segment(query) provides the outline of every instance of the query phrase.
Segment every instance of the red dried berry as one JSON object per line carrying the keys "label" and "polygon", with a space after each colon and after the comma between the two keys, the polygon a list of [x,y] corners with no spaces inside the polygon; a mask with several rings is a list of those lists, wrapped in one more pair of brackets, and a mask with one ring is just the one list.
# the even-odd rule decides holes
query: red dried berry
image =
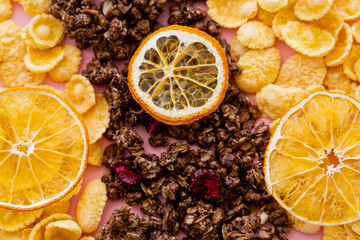
{"label": "red dried berry", "polygon": [[121,162],[118,162],[113,165],[113,168],[115,172],[115,173],[121,182],[122,182],[129,185],[135,185],[139,183],[142,177],[142,176],[135,173],[127,169],[126,169],[125,165]]}
{"label": "red dried berry", "polygon": [[221,179],[219,175],[214,171],[210,169],[200,168],[202,169],[198,169],[192,174],[191,179],[191,184],[190,186],[192,191],[194,195],[202,199],[209,200],[216,199],[220,197],[220,193]]}
{"label": "red dried berry", "polygon": [[155,119],[150,119],[152,120],[147,120],[144,125],[145,125],[145,130],[146,128],[147,132],[151,133],[159,130],[163,127],[163,124]]}

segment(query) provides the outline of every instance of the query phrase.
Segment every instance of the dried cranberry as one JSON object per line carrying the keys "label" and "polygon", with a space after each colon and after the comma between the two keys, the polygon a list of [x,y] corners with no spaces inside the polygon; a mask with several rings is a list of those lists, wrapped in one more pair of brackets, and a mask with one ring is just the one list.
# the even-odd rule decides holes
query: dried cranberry
{"label": "dried cranberry", "polygon": [[151,133],[159,130],[163,127],[163,123],[160,122],[155,119],[150,119],[152,120],[148,120],[144,123],[145,129],[146,127],[147,132]]}
{"label": "dried cranberry", "polygon": [[202,169],[198,169],[192,174],[191,179],[191,183],[190,187],[193,194],[200,198],[207,200],[209,200],[216,199],[220,197],[220,193],[221,179],[219,175],[214,171],[210,169],[200,168]]}
{"label": "dried cranberry", "polygon": [[127,169],[126,169],[125,165],[121,162],[118,162],[113,165],[113,168],[116,174],[120,181],[129,185],[135,185],[139,183],[142,177],[142,176],[135,173]]}

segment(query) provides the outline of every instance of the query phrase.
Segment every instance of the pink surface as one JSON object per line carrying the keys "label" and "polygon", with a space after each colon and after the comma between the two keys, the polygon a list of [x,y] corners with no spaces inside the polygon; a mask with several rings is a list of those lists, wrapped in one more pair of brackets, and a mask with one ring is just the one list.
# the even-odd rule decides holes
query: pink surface
{"label": "pink surface", "polygon": [[[72,198],[69,214],[75,216],[76,207],[78,198],[86,185],[90,181],[97,178],[101,178],[103,174],[106,170],[105,167],[100,167],[88,166],[84,176],[82,187],[79,194]],[[13,14],[11,18],[13,20],[22,27],[26,25],[31,20],[31,16],[25,13],[20,5],[13,3]],[[124,200],[108,200],[100,224],[100,226],[104,225],[109,218],[114,209],[118,208],[126,204]],[[300,233],[294,230],[292,230],[287,237],[291,240],[317,240],[322,239],[322,232],[310,235]],[[276,47],[281,51],[282,63],[289,57],[295,53],[295,51],[289,48],[284,42],[277,40]],[[82,55],[83,59],[79,70],[79,74],[85,68],[87,63],[92,59],[93,55],[92,48],[87,49],[82,51]],[[154,153],[158,155],[167,149],[163,147],[153,148],[145,141],[144,147],[147,153]],[[222,28],[221,31],[223,37],[230,43],[236,31],[234,30]],[[53,86],[63,91],[65,84],[63,83],[58,83],[53,81],[47,77],[44,83],[45,84]],[[139,126],[134,128],[145,140],[148,139],[149,135],[142,126]],[[167,25],[167,18],[169,14],[168,10],[160,16],[159,20],[162,24]],[[104,148],[111,143],[111,142],[103,137],[100,141]],[[134,212],[141,215],[139,204],[131,209]],[[105,89],[105,87],[95,87],[95,93],[102,93]],[[66,39],[60,44],[74,44],[74,41]],[[197,3],[196,5],[202,8],[206,8],[205,4],[201,3]],[[95,236],[99,229],[97,229],[94,233],[88,235]],[[265,119],[266,124],[272,121]],[[101,0],[95,0],[98,4]],[[85,237],[88,234],[84,234]],[[252,100],[253,96],[251,96]]]}

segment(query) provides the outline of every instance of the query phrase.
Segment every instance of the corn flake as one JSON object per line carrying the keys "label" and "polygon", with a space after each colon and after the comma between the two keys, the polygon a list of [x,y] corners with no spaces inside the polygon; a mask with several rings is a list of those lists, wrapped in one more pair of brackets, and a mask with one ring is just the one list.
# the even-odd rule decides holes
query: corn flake
{"label": "corn flake", "polygon": [[341,30],[342,30],[344,22],[344,19],[342,15],[338,13],[334,12],[330,10],[326,15],[318,20],[310,22],[313,25],[327,31],[336,39],[338,38],[338,35]]}
{"label": "corn flake", "polygon": [[93,86],[87,78],[81,75],[76,74],[71,77],[71,78],[69,82],[65,85],[65,88],[63,92],[63,97],[80,113],[84,113],[92,107],[95,103],[95,95]]}
{"label": "corn flake", "polygon": [[49,76],[54,80],[60,82],[69,81],[72,76],[77,73],[81,62],[82,57],[81,56],[81,50],[75,46],[71,45],[65,45],[63,48],[64,53],[64,57],[54,68],[49,71]]}
{"label": "corn flake", "polygon": [[344,16],[345,21],[353,20],[359,17],[360,15],[360,1],[348,0],[334,0],[333,3],[331,10],[332,8],[332,10],[341,14]]}
{"label": "corn flake", "polygon": [[355,23],[351,26],[352,34],[355,40],[359,43],[360,43],[360,21],[359,21]]}
{"label": "corn flake", "polygon": [[268,26],[261,22],[257,21],[251,21],[249,22],[244,24],[238,29],[237,34],[237,38],[239,39],[240,43],[247,47],[251,49],[263,49],[271,47],[275,45],[275,35],[272,29]]}
{"label": "corn flake", "polygon": [[322,226],[320,226],[302,221],[298,219],[292,215],[288,213],[288,218],[293,222],[292,227],[296,230],[302,233],[309,234],[313,234],[319,231],[320,231],[321,227]]}
{"label": "corn flake", "polygon": [[10,0],[0,0],[0,22],[2,22],[10,18],[12,14],[12,4]]}
{"label": "corn flake", "polygon": [[21,0],[20,3],[23,7],[25,12],[32,16],[35,16],[39,14],[43,14],[48,12],[48,9],[50,5],[50,0]]}
{"label": "corn flake", "polygon": [[57,45],[64,37],[64,28],[62,25],[61,21],[50,15],[43,14],[35,17],[31,20],[29,27],[29,33],[40,49],[46,49],[51,48]]}
{"label": "corn flake", "polygon": [[45,218],[52,215],[57,213],[60,214],[64,214],[68,212],[70,207],[70,200],[63,200],[63,199],[61,200],[46,207],[45,207],[43,212],[41,216],[41,218]]}
{"label": "corn flake", "polygon": [[43,211],[43,209],[41,209],[33,211],[24,212],[18,211],[2,208],[0,208],[0,229],[13,232],[26,227],[33,223],[36,219],[40,217]]}
{"label": "corn flake", "polygon": [[257,19],[265,24],[269,26],[272,26],[272,23],[275,16],[275,13],[266,11],[261,8],[258,9]]}
{"label": "corn flake", "polygon": [[323,83],[326,88],[330,90],[339,90],[349,94],[354,92],[358,85],[354,82],[344,74],[343,67],[341,66],[337,66],[339,67],[329,68],[328,69],[325,79]]}
{"label": "corn flake", "polygon": [[36,43],[31,36],[29,32],[29,25],[26,25],[22,30],[21,35],[23,40],[25,41],[26,45],[33,47],[31,48],[39,49],[39,47]]}
{"label": "corn flake", "polygon": [[348,224],[354,232],[356,232],[359,236],[360,234],[360,221],[358,221]]}
{"label": "corn flake", "polygon": [[99,225],[107,199],[106,186],[100,179],[95,179],[89,183],[85,188],[79,199],[78,206],[77,205],[76,215],[77,221],[83,232],[88,233],[95,231]]}
{"label": "corn flake", "polygon": [[295,14],[300,20],[309,21],[317,20],[325,16],[332,6],[333,0],[298,0],[296,4],[295,5],[294,10]]}
{"label": "corn flake", "polygon": [[82,181],[81,179],[80,183],[77,184],[71,192],[62,199],[64,201],[70,200],[72,197],[78,194],[81,188]]}
{"label": "corn flake", "polygon": [[78,224],[75,222],[71,220],[59,220],[61,221],[52,222],[47,225],[45,230],[44,237],[45,235],[45,240],[53,240],[57,239],[70,240],[77,240],[81,237],[82,231]]}
{"label": "corn flake", "polygon": [[290,47],[299,52],[310,57],[322,57],[329,53],[333,48],[335,44],[335,40],[333,36],[328,32],[312,25],[296,21],[290,21],[282,31],[282,36],[284,40]]}
{"label": "corn flake", "polygon": [[20,240],[22,235],[22,231],[20,230],[13,232],[9,232],[2,230],[0,230],[0,239],[3,240]]}
{"label": "corn flake", "polygon": [[66,214],[54,214],[42,220],[35,225],[31,232],[29,236],[29,240],[44,240],[44,235],[46,228],[47,225],[52,222],[62,220],[72,220],[72,218],[70,215]]}
{"label": "corn flake", "polygon": [[354,65],[354,71],[356,76],[359,82],[360,78],[360,58],[359,58]]}
{"label": "corn flake", "polygon": [[261,8],[269,12],[276,12],[283,8],[283,7],[287,6],[288,2],[288,0],[258,0],[258,3]]}
{"label": "corn flake", "polygon": [[345,224],[344,226],[345,230],[346,240],[360,240],[360,235],[359,235],[354,231],[352,229],[350,225],[349,224]]}
{"label": "corn flake", "polygon": [[334,49],[331,50],[325,58],[326,65],[329,66],[338,66],[344,63],[345,59],[350,53],[351,47],[352,47],[353,39],[350,26],[346,23],[344,23],[343,26],[342,30],[340,32],[336,43]]}
{"label": "corn flake", "polygon": [[292,7],[288,7],[286,8],[285,8],[276,13],[273,20],[272,26],[275,36],[281,40],[283,40],[282,33],[282,31],[286,26],[289,21],[296,21],[298,20],[294,13],[294,11]]}
{"label": "corn flake", "polygon": [[247,22],[247,20],[256,16],[258,8],[257,4],[257,0],[234,0],[230,1],[226,0],[207,0],[206,3],[209,9],[207,14],[221,26],[229,28],[236,28]]}
{"label": "corn flake", "polygon": [[89,236],[85,237],[84,237],[79,240],[96,240],[92,237]]}
{"label": "corn flake", "polygon": [[101,167],[102,166],[103,152],[102,146],[101,146],[99,142],[96,142],[90,145],[90,147],[88,160],[88,164]]}
{"label": "corn flake", "polygon": [[279,118],[275,120],[269,125],[269,130],[272,135],[273,135],[276,130],[276,129],[278,125],[281,120],[281,118]]}
{"label": "corn flake", "polygon": [[241,74],[235,77],[235,81],[238,87],[242,90],[249,93],[255,93],[261,90],[265,86],[274,82],[280,69],[280,65],[281,59],[279,50],[275,48],[268,48],[270,49],[258,50],[250,50],[240,57],[238,64],[243,70]]}
{"label": "corn flake", "polygon": [[29,238],[29,236],[32,230],[32,228],[27,228],[22,230],[21,231],[21,235],[20,240],[28,240]]}
{"label": "corn flake", "polygon": [[311,85],[322,85],[323,82],[326,75],[326,66],[323,58],[312,58],[305,56],[301,54],[295,54],[288,59],[286,61],[282,66],[275,84],[284,87],[299,87],[304,88]]}
{"label": "corn flake", "polygon": [[248,50],[249,52],[249,48],[246,47],[242,44],[240,42],[236,35],[235,36],[231,42],[231,46],[230,53],[232,58],[236,61],[238,61],[240,57],[246,53]]}
{"label": "corn flake", "polygon": [[40,50],[29,47],[26,55],[25,56],[24,61],[26,66],[29,71],[36,73],[45,73],[52,69],[53,68],[62,60],[64,56],[64,52],[62,47],[57,47],[49,49],[44,50]]}
{"label": "corn flake", "polygon": [[23,61],[23,58],[26,52],[26,46],[24,42],[21,37],[21,28],[14,22],[10,20],[7,20],[7,21],[0,23],[0,44],[2,48],[2,62],[11,61]]}
{"label": "corn flake", "polygon": [[343,225],[339,225],[335,226],[324,226],[323,233],[323,240],[333,240],[346,239],[345,229]]}
{"label": "corn flake", "polygon": [[359,80],[357,79],[354,67],[355,67],[355,63],[357,62],[360,57],[360,46],[356,45],[353,45],[349,55],[346,58],[343,65],[344,73],[351,79],[360,81],[360,78]]}

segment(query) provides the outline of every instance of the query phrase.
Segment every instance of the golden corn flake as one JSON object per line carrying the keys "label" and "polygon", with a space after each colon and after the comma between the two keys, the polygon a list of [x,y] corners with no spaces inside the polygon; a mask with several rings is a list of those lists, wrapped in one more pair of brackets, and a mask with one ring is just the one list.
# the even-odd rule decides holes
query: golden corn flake
{"label": "golden corn flake", "polygon": [[257,19],[265,24],[269,26],[272,26],[272,23],[275,16],[275,13],[271,12],[269,12],[261,8],[258,9]]}
{"label": "golden corn flake", "polygon": [[44,210],[41,216],[41,218],[45,218],[54,214],[59,213],[64,214],[68,212],[70,207],[70,200],[63,200],[63,199],[50,205],[44,208]]}
{"label": "golden corn flake", "polygon": [[50,5],[50,0],[21,0],[20,3],[23,7],[25,12],[32,16],[35,16],[39,14],[44,14],[48,12],[48,9]]}
{"label": "golden corn flake", "polygon": [[275,36],[281,40],[283,40],[282,33],[282,31],[286,26],[289,21],[296,21],[298,20],[294,13],[294,9],[292,7],[288,7],[286,8],[285,8],[276,13],[273,20],[272,26]]}
{"label": "golden corn flake", "polygon": [[32,228],[27,228],[22,230],[21,231],[21,235],[20,240],[28,240],[29,238],[29,236],[32,230]]}
{"label": "golden corn flake", "polygon": [[96,142],[90,145],[90,147],[88,160],[88,164],[96,166],[102,166],[103,152],[103,150],[101,144],[98,142]]}
{"label": "golden corn flake", "polygon": [[90,144],[94,143],[99,139],[103,136],[102,135],[105,131],[109,124],[110,113],[109,113],[108,109],[108,105],[106,99],[100,94],[96,94],[95,97],[95,105],[89,109],[86,113],[82,114],[82,116],[87,127],[88,132],[89,136],[89,140]]}
{"label": "golden corn flake", "polygon": [[355,232],[354,232],[349,224],[346,224],[344,225],[345,231],[346,240],[360,240],[360,235],[359,235]]}
{"label": "golden corn flake", "polygon": [[294,7],[295,15],[300,19],[306,21],[310,21],[317,20],[323,17],[330,9],[332,5],[333,1],[334,0],[298,0]]}
{"label": "golden corn flake", "polygon": [[4,52],[3,47],[1,43],[0,41],[0,64],[3,58]]}
{"label": "golden corn flake", "polygon": [[354,65],[354,71],[358,81],[360,81],[360,58],[359,58]]}
{"label": "golden corn flake", "polygon": [[343,67],[341,66],[340,66],[332,68],[328,68],[326,76],[324,81],[323,84],[327,89],[332,90],[338,90],[343,91],[346,93],[350,93],[354,92],[358,85],[354,82],[344,74]]}
{"label": "golden corn flake", "polygon": [[232,58],[236,61],[238,61],[240,57],[246,53],[248,50],[249,52],[249,48],[246,47],[242,44],[240,42],[236,34],[231,43],[231,47],[230,52]]}
{"label": "golden corn flake", "polygon": [[69,82],[65,85],[65,88],[63,92],[63,96],[80,114],[84,113],[92,107],[95,103],[95,95],[93,86],[87,78],[81,75],[76,74],[71,77],[71,78]]}
{"label": "golden corn flake", "polygon": [[359,17],[360,15],[360,1],[348,0],[334,0],[333,3],[331,10],[332,8],[332,10],[341,14],[344,16],[345,21],[353,20]]}
{"label": "golden corn flake", "polygon": [[25,64],[28,70],[35,73],[45,73],[52,69],[53,68],[62,60],[64,56],[64,52],[62,47],[57,47],[49,49],[43,50],[36,49],[29,47],[24,59]]}
{"label": "golden corn flake", "polygon": [[70,215],[66,214],[54,214],[42,220],[35,225],[31,232],[29,236],[29,240],[44,240],[44,235],[46,228],[46,227],[49,223],[61,220],[72,220],[72,218]]}
{"label": "golden corn flake", "polygon": [[10,0],[0,0],[0,22],[2,22],[10,18],[12,14],[12,4]]}
{"label": "golden corn flake", "polygon": [[360,43],[360,21],[359,21],[355,23],[351,26],[352,34],[355,40],[359,43]]}
{"label": "golden corn flake", "polygon": [[269,12],[276,12],[283,8],[284,7],[288,4],[288,0],[258,0],[258,3],[261,8]]}
{"label": "golden corn flake", "polygon": [[84,237],[79,240],[96,240],[92,237],[89,236],[85,237]]}
{"label": "golden corn flake", "polygon": [[85,188],[79,199],[79,200],[76,212],[76,217],[77,221],[83,232],[88,233],[95,231],[99,225],[107,199],[106,189],[106,185],[99,179],[95,179],[89,183]]}
{"label": "golden corn flake", "polygon": [[357,62],[360,57],[360,46],[356,45],[353,45],[349,55],[346,58],[343,65],[344,71],[345,74],[351,79],[360,81],[360,79],[357,79],[354,67],[355,67],[355,63]]}
{"label": "golden corn flake", "polygon": [[229,28],[236,28],[247,22],[247,20],[256,16],[258,7],[257,4],[257,0],[234,0],[230,1],[226,0],[207,0],[206,3],[209,9],[208,12],[209,16],[221,26]]}
{"label": "golden corn flake", "polygon": [[33,39],[29,32],[29,29],[30,25],[26,25],[22,30],[21,35],[23,40],[25,41],[26,45],[31,46],[33,48],[38,49],[39,47]]}
{"label": "golden corn flake", "polygon": [[77,184],[71,192],[62,199],[62,200],[66,201],[71,199],[74,196],[78,194],[81,188],[82,181],[81,179],[80,183]]}
{"label": "golden corn flake", "polygon": [[40,217],[43,211],[43,209],[41,209],[33,211],[24,212],[18,211],[2,208],[0,208],[0,229],[1,229],[5,231],[12,231],[10,232],[16,231],[20,229],[22,229],[33,223],[36,219]]}
{"label": "golden corn flake", "polygon": [[280,65],[281,59],[279,50],[275,48],[268,48],[270,49],[258,50],[250,50],[240,57],[238,64],[243,70],[241,74],[235,77],[235,81],[238,87],[242,90],[249,93],[255,93],[261,90],[265,86],[274,82],[280,69]]}
{"label": "golden corn flake", "polygon": [[57,45],[64,37],[64,28],[62,25],[61,21],[50,15],[43,14],[35,17],[31,20],[29,28],[29,33],[40,49],[46,49],[51,48]]}
{"label": "golden corn flake", "polygon": [[311,24],[322,29],[328,31],[336,40],[338,36],[338,35],[342,28],[344,23],[344,19],[342,15],[338,13],[334,12],[330,10],[326,15],[318,20],[314,21],[311,22]]}
{"label": "golden corn flake", "polygon": [[322,227],[317,225],[305,222],[302,221],[298,219],[292,215],[288,213],[288,218],[293,222],[292,227],[296,230],[302,233],[309,234],[313,234],[319,231],[320,231],[321,228]]}
{"label": "golden corn flake", "polygon": [[0,44],[2,47],[2,62],[5,62],[10,60],[13,61],[22,61],[24,56],[26,52],[26,46],[24,42],[21,37],[21,29],[16,23],[11,20],[6,20],[8,21],[2,22],[0,24]]}
{"label": "golden corn flake", "polygon": [[49,71],[49,76],[54,80],[60,82],[69,81],[72,76],[77,73],[81,62],[82,57],[81,56],[81,50],[75,46],[73,45],[65,45],[63,48],[64,53],[64,57],[54,68]]}
{"label": "golden corn flake", "polygon": [[290,21],[282,31],[282,36],[284,40],[290,47],[299,52],[310,57],[322,57],[329,53],[333,48],[335,44],[335,40],[333,36],[328,32],[312,25],[296,21]]}
{"label": "golden corn flake", "polygon": [[338,66],[344,63],[345,59],[350,53],[351,47],[352,47],[353,39],[350,26],[346,23],[345,24],[344,22],[343,27],[338,36],[334,49],[333,49],[329,52],[325,58],[326,65],[329,66]]}
{"label": "golden corn flake", "polygon": [[3,240],[20,240],[22,235],[22,230],[19,230],[14,232],[10,232],[2,230],[0,230],[0,239]]}
{"label": "golden corn flake", "polygon": [[360,234],[360,221],[358,221],[348,224],[354,232],[358,234],[359,236]]}
{"label": "golden corn flake", "polygon": [[281,118],[279,118],[275,120],[269,125],[269,130],[271,134],[275,134],[274,133],[278,125],[281,120]]}
{"label": "golden corn flake", "polygon": [[251,49],[262,49],[271,47],[275,45],[275,35],[272,29],[268,26],[261,22],[257,21],[251,21],[247,23],[246,23],[239,28],[237,32],[237,38],[239,39],[240,43],[247,47]]}
{"label": "golden corn flake", "polygon": [[344,226],[342,225],[338,225],[336,226],[324,226],[323,231],[323,240],[333,240],[346,239],[345,230]]}
{"label": "golden corn flake", "polygon": [[322,85],[323,82],[326,75],[326,66],[323,58],[312,58],[305,56],[301,54],[294,54],[288,59],[286,61],[282,66],[275,84],[284,87],[299,87],[304,88],[311,85]]}
{"label": "golden corn flake", "polygon": [[45,235],[45,240],[77,240],[81,237],[82,231],[78,224],[74,221],[70,220],[59,220],[61,221],[52,222],[47,225],[45,230],[44,237]]}

